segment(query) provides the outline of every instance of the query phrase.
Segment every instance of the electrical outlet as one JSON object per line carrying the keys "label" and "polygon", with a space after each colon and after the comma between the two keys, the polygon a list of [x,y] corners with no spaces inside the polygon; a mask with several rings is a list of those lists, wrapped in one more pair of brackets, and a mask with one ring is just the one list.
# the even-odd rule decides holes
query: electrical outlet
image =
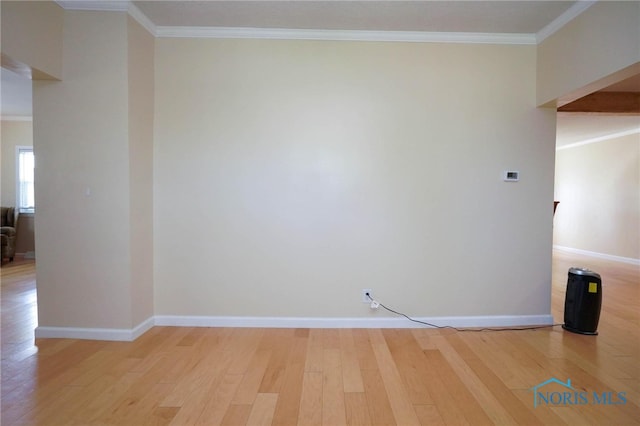
{"label": "electrical outlet", "polygon": [[[370,303],[373,297],[373,294],[372,289],[368,289],[364,288],[366,289],[362,289],[361,298],[362,296],[362,302],[365,303]],[[369,296],[366,295],[369,294]]]}

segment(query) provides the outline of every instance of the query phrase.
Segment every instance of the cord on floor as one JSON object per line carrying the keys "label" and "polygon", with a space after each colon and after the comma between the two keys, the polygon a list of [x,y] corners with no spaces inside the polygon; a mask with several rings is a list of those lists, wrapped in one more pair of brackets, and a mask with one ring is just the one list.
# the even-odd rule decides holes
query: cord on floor
{"label": "cord on floor", "polygon": [[547,328],[551,328],[563,325],[559,323],[548,325],[517,327],[495,328],[484,327],[482,328],[460,328],[452,326],[440,326],[427,322],[415,319],[405,314],[392,309],[379,302],[372,298],[370,294],[366,292],[366,296],[373,302],[377,302],[379,306],[390,312],[403,317],[413,322],[429,326],[438,329],[452,329],[461,332],[474,332],[497,331],[511,331],[534,330]]}

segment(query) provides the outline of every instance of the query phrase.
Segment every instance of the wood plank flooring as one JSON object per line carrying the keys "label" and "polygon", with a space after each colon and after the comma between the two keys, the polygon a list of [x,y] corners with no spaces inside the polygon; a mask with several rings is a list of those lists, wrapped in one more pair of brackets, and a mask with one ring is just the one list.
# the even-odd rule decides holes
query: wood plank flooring
{"label": "wood plank flooring", "polygon": [[[280,329],[155,327],[134,342],[109,342],[63,339],[32,339],[36,323],[35,268],[32,261],[16,262],[2,266],[2,352],[1,425],[447,425],[583,425],[640,425],[640,274],[639,267],[554,252],[552,310],[557,322],[562,322],[567,271],[570,266],[585,266],[602,274],[604,294],[598,337],[571,334],[559,327],[525,331],[459,332],[449,329]],[[576,404],[540,403],[534,408],[533,387],[553,377],[564,382],[569,378],[574,389],[567,397],[581,393],[587,401],[575,399]],[[560,398],[568,389],[552,383],[546,390]],[[592,401],[594,391],[601,402]]]}

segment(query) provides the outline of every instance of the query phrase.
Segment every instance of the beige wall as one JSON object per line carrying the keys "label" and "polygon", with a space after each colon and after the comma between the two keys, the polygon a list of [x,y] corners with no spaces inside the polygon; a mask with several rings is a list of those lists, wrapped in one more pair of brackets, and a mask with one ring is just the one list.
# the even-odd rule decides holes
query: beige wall
{"label": "beige wall", "polygon": [[[516,46],[281,41],[158,39],[156,43],[156,119],[154,151],[155,212],[155,315],[197,315],[339,317],[369,316],[369,309],[360,302],[361,288],[371,288],[383,302],[415,315],[520,315],[549,313],[555,112],[535,108],[535,46]],[[503,183],[501,173],[508,169],[521,171],[519,183]]]}
{"label": "beige wall", "polygon": [[602,1],[595,4],[541,43],[538,47],[537,100],[540,105],[550,102],[555,106],[555,100],[561,97],[561,104],[573,100],[640,72],[640,2],[611,1]]}
{"label": "beige wall", "polygon": [[53,1],[1,1],[0,5],[1,9],[1,24],[2,65],[22,74],[26,72],[38,79],[62,78],[63,32],[64,10]]}
{"label": "beige wall", "polygon": [[130,329],[152,315],[152,248],[149,228],[151,221],[151,164],[153,61],[153,40],[141,33],[135,22],[131,22],[125,13],[83,12],[67,12],[65,16],[65,77],[63,82],[37,81],[34,86],[34,139],[39,158],[36,172],[38,276],[39,326]]}
{"label": "beige wall", "polygon": [[127,66],[127,17],[125,13],[66,12],[65,16],[65,79],[60,82],[35,81],[33,91],[34,145],[39,157],[36,172],[36,201],[38,208],[36,219],[36,235],[39,326],[131,328],[129,224],[129,200]]}
{"label": "beige wall", "polygon": [[[131,329],[149,314],[332,317],[370,316],[368,308],[359,301],[361,288],[371,288],[381,300],[416,316],[549,314],[550,300],[555,111],[535,108],[541,98],[560,97],[590,78],[578,74],[576,83],[551,79],[540,92],[541,61],[550,66],[563,55],[543,59],[547,47],[441,44],[175,39],[150,39],[123,13],[66,11],[64,29],[64,81],[34,83],[34,145],[39,157],[36,177],[39,326]],[[509,168],[521,171],[519,183],[503,183],[501,173]],[[601,29],[582,26],[576,44]],[[615,64],[629,62],[625,49]]]}
{"label": "beige wall", "polygon": [[133,324],[138,324],[152,316],[154,311],[153,303],[153,137],[154,81],[154,37],[129,16],[127,24],[128,42],[129,146],[129,183],[131,267],[132,305],[132,314]]}
{"label": "beige wall", "polygon": [[2,120],[0,124],[1,170],[1,206],[16,206],[17,197],[16,190],[16,146],[33,146],[33,127],[31,121],[22,121]]}
{"label": "beige wall", "polygon": [[589,251],[597,253],[640,260],[640,134],[634,134],[605,141],[557,151],[556,159],[556,198],[561,201],[554,219],[554,244],[564,247]]}

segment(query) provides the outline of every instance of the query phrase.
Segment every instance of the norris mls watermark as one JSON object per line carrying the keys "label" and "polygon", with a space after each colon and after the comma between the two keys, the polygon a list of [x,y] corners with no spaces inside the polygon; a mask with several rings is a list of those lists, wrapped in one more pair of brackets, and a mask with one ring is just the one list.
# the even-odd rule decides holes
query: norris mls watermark
{"label": "norris mls watermark", "polygon": [[[600,392],[594,391],[590,392],[577,390],[572,387],[570,378],[565,383],[553,377],[531,388],[534,394],[534,408],[540,406],[569,406],[593,404],[602,405],[622,405],[627,403],[626,392]],[[564,389],[560,391],[549,391],[542,388],[552,384],[561,385]]]}

